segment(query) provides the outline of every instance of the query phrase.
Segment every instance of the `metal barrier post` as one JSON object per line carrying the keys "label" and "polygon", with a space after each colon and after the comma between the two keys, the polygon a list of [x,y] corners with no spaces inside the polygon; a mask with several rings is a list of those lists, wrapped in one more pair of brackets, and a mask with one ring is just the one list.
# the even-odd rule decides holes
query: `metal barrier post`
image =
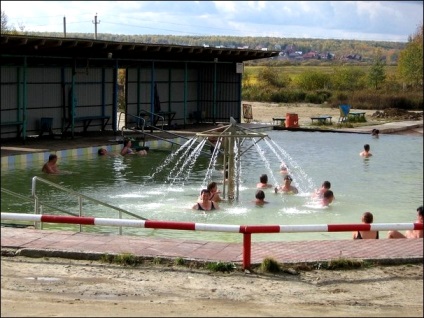
{"label": "metal barrier post", "polygon": [[251,263],[251,233],[243,233],[243,269],[250,269]]}
{"label": "metal barrier post", "polygon": [[[79,210],[79,215],[81,218],[82,214],[82,197],[80,196],[78,196]],[[82,232],[82,226],[83,225],[79,224],[79,232]]]}

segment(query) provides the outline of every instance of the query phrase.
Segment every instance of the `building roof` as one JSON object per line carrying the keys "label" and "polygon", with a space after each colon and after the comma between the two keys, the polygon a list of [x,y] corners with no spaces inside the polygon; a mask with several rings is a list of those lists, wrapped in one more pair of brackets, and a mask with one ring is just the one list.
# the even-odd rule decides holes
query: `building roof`
{"label": "building roof", "polygon": [[[171,45],[108,41],[79,38],[46,37],[23,35],[1,34],[0,41],[0,51],[2,56],[15,57],[27,56],[28,57],[37,57],[27,61],[28,65],[41,64],[46,63],[46,59],[56,58],[58,64],[68,64],[70,59],[78,59],[90,60],[90,65],[97,64],[114,64],[117,59],[120,66],[131,65],[138,61],[142,62],[149,61],[177,62],[180,61],[210,61],[229,62],[240,63],[246,61],[273,57],[278,55],[279,51],[267,51],[247,49],[231,48],[220,48],[197,46]],[[59,63],[60,59],[67,62]]]}

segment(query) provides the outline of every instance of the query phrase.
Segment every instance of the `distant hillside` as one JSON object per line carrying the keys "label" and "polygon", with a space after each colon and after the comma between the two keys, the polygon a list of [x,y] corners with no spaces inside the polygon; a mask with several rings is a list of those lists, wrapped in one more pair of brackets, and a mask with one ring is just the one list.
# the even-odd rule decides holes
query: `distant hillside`
{"label": "distant hillside", "polygon": [[[334,60],[350,59],[355,60],[368,61],[375,57],[378,51],[388,64],[395,64],[400,51],[405,48],[406,43],[402,42],[370,41],[327,39],[282,38],[276,37],[247,37],[225,36],[185,36],[163,35],[131,35],[98,33],[97,40],[161,44],[216,47],[229,48],[243,48],[274,51],[280,51],[280,59],[290,59],[290,53],[292,58],[299,60],[305,55],[305,59]],[[26,32],[26,34],[31,35],[55,37],[63,37],[65,34],[58,32]],[[94,33],[68,33],[66,37],[73,38],[83,38],[94,39]]]}

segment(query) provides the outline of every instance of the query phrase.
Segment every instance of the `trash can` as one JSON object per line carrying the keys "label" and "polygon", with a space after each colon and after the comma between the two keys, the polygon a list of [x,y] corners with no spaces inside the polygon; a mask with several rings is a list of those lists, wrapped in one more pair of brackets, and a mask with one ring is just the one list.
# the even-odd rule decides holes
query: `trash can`
{"label": "trash can", "polygon": [[288,128],[299,127],[298,122],[298,114],[294,113],[286,113],[286,117],[285,124],[286,128]]}

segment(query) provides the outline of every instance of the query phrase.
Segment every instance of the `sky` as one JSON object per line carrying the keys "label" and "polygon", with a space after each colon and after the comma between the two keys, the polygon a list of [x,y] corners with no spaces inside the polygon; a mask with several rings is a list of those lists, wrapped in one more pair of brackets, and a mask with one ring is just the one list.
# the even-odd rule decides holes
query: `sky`
{"label": "sky", "polygon": [[18,29],[22,25],[25,31],[50,32],[64,32],[64,17],[66,17],[66,33],[95,33],[95,16],[97,16],[97,34],[104,33],[134,35],[223,36],[300,38],[406,42],[423,22],[423,1],[1,1],[1,10],[5,12],[8,18],[8,24]]}

